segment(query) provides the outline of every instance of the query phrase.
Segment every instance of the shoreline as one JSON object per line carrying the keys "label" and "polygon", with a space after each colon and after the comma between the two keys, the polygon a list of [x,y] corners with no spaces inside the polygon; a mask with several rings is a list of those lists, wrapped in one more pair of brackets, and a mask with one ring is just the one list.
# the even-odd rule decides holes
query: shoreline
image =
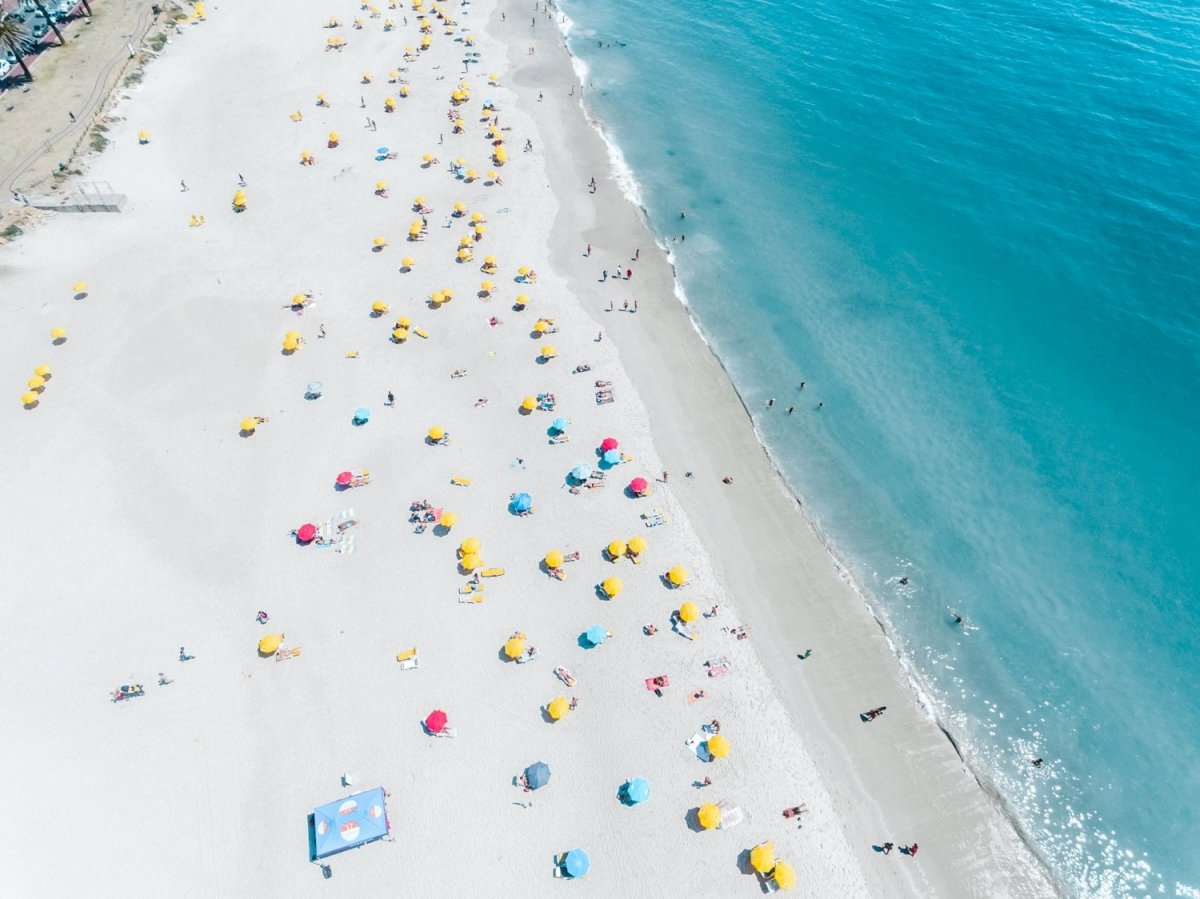
{"label": "shoreline", "polygon": [[[1003,828],[1008,827],[1019,846],[1012,860],[1019,865],[1023,852],[1034,862],[1036,876],[1004,895],[1068,895],[1065,886],[1057,882],[1051,868],[1015,814],[1008,808],[1006,797],[983,775],[969,764],[951,730],[938,716],[910,662],[893,641],[884,618],[808,515],[798,493],[760,435],[750,409],[705,333],[703,324],[693,313],[678,273],[674,254],[650,226],[648,211],[639,199],[635,172],[626,161],[615,136],[608,132],[606,123],[587,106],[586,91],[578,90],[578,96],[568,98],[577,106],[584,128],[603,148],[606,165],[604,178],[597,181],[603,185],[615,187],[621,195],[618,202],[626,205],[634,212],[638,227],[653,243],[669,273],[672,289],[669,294],[682,313],[688,328],[701,345],[688,350],[708,355],[729,387],[728,391],[744,419],[739,426],[749,431],[775,483],[801,518],[804,538],[813,542],[827,558],[846,595],[842,600],[860,606],[879,630],[886,648],[882,661],[894,668],[907,690],[906,702],[926,724],[933,728],[944,749],[949,749],[972,783],[985,813],[997,817],[1002,832],[991,834],[996,839],[1004,841]],[[566,58],[567,73],[571,83],[580,88],[580,72],[588,72],[588,66],[570,51],[570,32],[576,23],[566,16],[567,28],[561,27],[557,17],[566,15],[552,6],[556,39],[552,43]],[[758,653],[771,677],[778,684],[786,684],[789,679],[787,670]],[[756,596],[750,603],[726,580],[727,590],[747,613],[767,611],[753,608],[760,602]],[[680,502],[688,511],[692,525],[704,520],[705,514],[688,501],[686,493],[678,492]],[[560,237],[559,255],[555,263],[570,268],[571,253]],[[653,412],[645,387],[646,377],[631,373],[635,386]],[[830,703],[813,703],[821,710],[823,722],[829,727],[835,713]],[[631,289],[644,301],[642,272],[649,257],[643,257],[638,269],[637,286]],[[797,724],[802,716],[800,704],[784,701]],[[651,424],[655,445],[661,448],[664,442],[661,429]],[[711,556],[720,554],[720,544],[706,539],[704,543]],[[672,337],[686,344],[689,335],[676,328]],[[635,338],[641,351],[652,349],[647,340]],[[956,884],[944,895],[955,895],[966,884]],[[681,400],[686,392],[675,384],[675,400]],[[621,344],[630,344],[633,332],[620,337]],[[578,183],[583,184],[582,172],[577,166],[574,172]],[[632,180],[632,185],[624,186],[619,183],[624,176]],[[531,84],[526,89],[527,98],[532,99],[533,88]],[[510,62],[515,63],[514,48],[510,46]],[[979,894],[1000,895],[988,888]],[[1013,871],[1017,881],[1026,872]],[[976,805],[968,795],[966,806]],[[630,366],[623,353],[623,363],[628,370]],[[571,229],[556,229],[561,235]],[[1027,887],[1031,892],[1023,893],[1020,887]]]}

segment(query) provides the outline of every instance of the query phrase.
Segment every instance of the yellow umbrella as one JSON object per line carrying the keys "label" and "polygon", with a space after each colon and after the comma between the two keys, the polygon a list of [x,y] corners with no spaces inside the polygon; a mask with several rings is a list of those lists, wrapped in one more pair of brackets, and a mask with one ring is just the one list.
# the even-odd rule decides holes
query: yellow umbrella
{"label": "yellow umbrella", "polygon": [[441,291],[447,301],[453,298],[454,294],[453,290],[448,288],[443,288]]}
{"label": "yellow umbrella", "polygon": [[689,623],[696,620],[701,616],[698,608],[695,603],[687,602],[682,604],[679,610],[679,618],[685,623]]}
{"label": "yellow umbrella", "polygon": [[[460,565],[466,571],[473,571],[481,565],[482,561],[477,553],[468,553],[461,558]],[[442,515],[442,524],[447,527],[451,526],[445,522],[445,514]]]}
{"label": "yellow umbrella", "polygon": [[460,546],[460,551],[464,556],[478,553],[481,547],[481,541],[477,538],[473,537],[469,537],[464,540]]}
{"label": "yellow umbrella", "polygon": [[714,758],[722,758],[727,756],[730,750],[730,744],[726,737],[720,734],[716,734],[707,741],[709,754]]}
{"label": "yellow umbrella", "polygon": [[620,579],[615,577],[608,577],[602,583],[601,587],[605,594],[610,598],[612,598],[619,594],[622,589],[623,585]]}
{"label": "yellow umbrella", "polygon": [[514,300],[514,305],[521,306],[527,305],[529,301],[529,296],[522,294],[516,296]]}
{"label": "yellow umbrella", "polygon": [[626,543],[620,540],[615,540],[609,543],[607,549],[610,556],[614,561],[625,555],[627,548]]}
{"label": "yellow umbrella", "polygon": [[474,240],[469,236],[465,236],[459,239],[460,246],[467,247],[471,246]]}
{"label": "yellow umbrella", "polygon": [[710,803],[705,803],[700,806],[698,810],[697,817],[698,821],[703,828],[708,829],[714,829],[718,827],[721,821],[721,810],[716,804]]}
{"label": "yellow umbrella", "polygon": [[627,545],[630,552],[637,554],[641,554],[646,550],[647,546],[646,540],[640,536],[635,536],[629,540]]}
{"label": "yellow umbrella", "polygon": [[764,874],[774,868],[776,864],[774,848],[772,841],[767,841],[754,847],[750,853],[750,863],[752,868],[756,871]]}
{"label": "yellow umbrella", "polygon": [[404,316],[402,316],[397,319],[396,324],[397,328],[407,328],[411,327],[411,322],[409,318]]}
{"label": "yellow umbrella", "polygon": [[525,638],[515,636],[509,638],[504,645],[504,652],[507,657],[511,659],[517,659],[525,652],[526,644]]}
{"label": "yellow umbrella", "polygon": [[565,696],[558,696],[549,703],[547,707],[547,711],[551,718],[555,720],[560,720],[566,716],[570,710],[569,703]]}
{"label": "yellow umbrella", "polygon": [[472,253],[470,249],[464,247],[458,250],[456,256],[461,261],[469,261],[472,257]]}
{"label": "yellow umbrella", "polygon": [[308,298],[305,294],[297,294],[292,296],[291,303],[294,306],[300,306],[304,305]]}
{"label": "yellow umbrella", "polygon": [[285,635],[277,634],[269,634],[260,639],[258,646],[258,651],[264,655],[273,655],[279,648],[282,644]]}
{"label": "yellow umbrella", "polygon": [[528,276],[532,270],[528,267],[524,266],[520,266],[517,271],[520,276]]}
{"label": "yellow umbrella", "polygon": [[483,235],[487,233],[487,229],[485,225],[478,224],[474,226],[474,239],[477,241],[481,240]]}
{"label": "yellow umbrella", "polygon": [[21,400],[23,405],[33,405],[39,402],[39,397],[38,393],[28,392],[22,395]]}
{"label": "yellow umbrella", "polygon": [[373,245],[376,247],[385,247],[387,242],[385,238],[381,236],[376,236],[373,241]]}
{"label": "yellow umbrella", "polygon": [[498,176],[497,172],[493,170],[489,170],[486,176],[489,181],[495,181]]}
{"label": "yellow umbrella", "polygon": [[87,288],[87,284],[84,282],[77,282],[72,285],[72,291],[75,293],[79,293],[84,292]]}
{"label": "yellow umbrella", "polygon": [[557,349],[552,345],[543,345],[541,349],[541,356],[546,359],[555,358],[557,355]]}
{"label": "yellow umbrella", "polygon": [[445,431],[443,427],[439,425],[435,425],[429,428],[428,434],[429,438],[434,441],[439,441],[443,439],[445,435]]}
{"label": "yellow umbrella", "polygon": [[387,189],[387,181],[377,181],[374,188],[378,191],[382,191]]}
{"label": "yellow umbrella", "polygon": [[283,349],[290,352],[298,349],[299,344],[297,340],[293,338],[285,338],[282,345]]}
{"label": "yellow umbrella", "polygon": [[67,329],[62,327],[56,327],[51,330],[50,335],[53,340],[60,340],[65,338],[67,334]]}
{"label": "yellow umbrella", "polygon": [[415,263],[415,260],[411,257],[404,257],[401,261],[402,267],[407,269],[411,269]]}
{"label": "yellow umbrella", "polygon": [[431,294],[430,299],[434,305],[439,305],[446,301],[446,297],[442,291],[438,291]]}
{"label": "yellow umbrella", "polygon": [[37,390],[43,387],[45,383],[45,379],[40,376],[36,375],[27,380],[27,386],[32,390]]}
{"label": "yellow umbrella", "polygon": [[466,207],[464,203],[460,201],[455,203],[452,208],[456,212],[465,213]]}
{"label": "yellow umbrella", "polygon": [[408,85],[401,85],[398,89],[399,94],[403,97],[407,97],[410,93],[410,89]]}
{"label": "yellow umbrella", "polygon": [[539,334],[544,334],[548,330],[550,326],[545,320],[540,320],[534,324],[534,330]]}
{"label": "yellow umbrella", "polygon": [[795,869],[788,863],[784,861],[779,861],[776,865],[774,871],[774,879],[778,887],[784,891],[789,891],[795,887],[797,880]]}
{"label": "yellow umbrella", "polygon": [[493,255],[487,255],[484,260],[485,264],[490,265],[497,265],[496,257]]}
{"label": "yellow umbrella", "polygon": [[[477,170],[473,169],[468,169],[465,176],[468,181],[475,180],[478,176]],[[460,123],[460,128],[462,127]],[[461,123],[461,120],[458,121]]]}
{"label": "yellow umbrella", "polygon": [[464,157],[460,157],[454,160],[455,164],[459,166],[465,166],[467,161]]}
{"label": "yellow umbrella", "polygon": [[34,375],[44,378],[51,374],[51,368],[47,365],[39,365],[34,370]]}
{"label": "yellow umbrella", "polygon": [[300,337],[300,332],[292,330],[284,334],[285,339],[294,339],[298,340]]}
{"label": "yellow umbrella", "polygon": [[472,222],[481,223],[487,220],[484,217],[481,213],[475,212],[477,213],[472,213],[471,218],[470,216]]}
{"label": "yellow umbrella", "polygon": [[457,521],[457,515],[452,512],[447,512],[443,511],[439,519],[439,524],[448,529],[452,527]]}
{"label": "yellow umbrella", "polygon": [[486,280],[481,283],[481,290],[482,292],[490,294],[494,287],[494,283],[490,281]]}
{"label": "yellow umbrella", "polygon": [[387,303],[381,300],[373,302],[372,306],[372,310],[377,313],[381,314],[385,314],[389,312],[389,307]]}
{"label": "yellow umbrella", "polygon": [[418,196],[414,198],[413,203],[414,207],[420,207],[425,205],[425,200],[424,196]]}
{"label": "yellow umbrella", "polygon": [[678,587],[683,585],[687,582],[689,574],[685,567],[677,565],[671,568],[668,572],[668,579],[673,586]]}
{"label": "yellow umbrella", "polygon": [[362,75],[363,79],[369,82],[371,79],[371,73],[369,70],[365,70]]}
{"label": "yellow umbrella", "polygon": [[407,328],[395,328],[392,333],[393,338],[398,342],[403,342],[409,337]]}
{"label": "yellow umbrella", "polygon": [[340,142],[340,134],[336,131],[331,131],[328,138],[328,143],[332,144],[336,144]]}
{"label": "yellow umbrella", "polygon": [[256,429],[258,423],[255,418],[246,418],[241,421],[241,431],[249,433],[253,433]]}
{"label": "yellow umbrella", "polygon": [[521,407],[526,411],[532,411],[536,409],[537,405],[537,399],[533,396],[526,396],[521,403]]}
{"label": "yellow umbrella", "polygon": [[386,109],[394,109],[396,105],[397,101],[394,97],[388,96],[390,97],[385,98],[384,105]]}
{"label": "yellow umbrella", "polygon": [[398,79],[400,74],[398,70],[392,70],[388,73],[390,79],[394,80]]}
{"label": "yellow umbrella", "polygon": [[434,158],[431,154],[423,154],[422,158],[423,162],[427,163],[427,164],[432,162]]}
{"label": "yellow umbrella", "polygon": [[144,143],[148,141],[149,135],[148,131],[144,130],[138,131],[138,138],[140,142]]}
{"label": "yellow umbrella", "polygon": [[564,563],[564,555],[561,551],[555,550],[551,550],[546,555],[544,560],[547,567],[552,568],[556,568],[561,567]]}

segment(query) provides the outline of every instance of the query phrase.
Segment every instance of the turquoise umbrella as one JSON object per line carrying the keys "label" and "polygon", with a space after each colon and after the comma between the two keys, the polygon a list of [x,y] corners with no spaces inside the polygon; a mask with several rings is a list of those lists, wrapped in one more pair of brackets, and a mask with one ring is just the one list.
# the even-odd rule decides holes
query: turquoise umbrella
{"label": "turquoise umbrella", "polygon": [[570,472],[570,476],[577,481],[583,481],[588,479],[593,472],[592,466],[582,463],[573,468]]}
{"label": "turquoise umbrella", "polygon": [[559,417],[554,419],[550,427],[552,429],[561,433],[566,431],[570,424],[569,420],[564,417]]}
{"label": "turquoise umbrella", "polygon": [[539,761],[526,768],[524,773],[526,778],[526,782],[531,790],[535,790],[547,784],[550,777],[550,769],[545,763]]}
{"label": "turquoise umbrella", "polygon": [[530,495],[522,492],[515,495],[511,501],[510,508],[515,512],[526,512],[530,510],[532,506],[532,499]]}
{"label": "turquoise umbrella", "polygon": [[369,420],[371,413],[369,408],[364,407],[360,407],[355,410],[353,420],[355,424],[361,424],[365,423]]}
{"label": "turquoise umbrella", "polygon": [[624,785],[623,790],[629,804],[638,804],[648,799],[650,794],[650,788],[648,782],[639,777],[630,780]]}
{"label": "turquoise umbrella", "polygon": [[590,869],[590,860],[586,852],[581,848],[576,848],[571,850],[567,853],[563,864],[566,874],[570,877],[575,878],[585,876]]}
{"label": "turquoise umbrella", "polygon": [[593,646],[597,646],[603,644],[607,638],[607,631],[603,626],[595,625],[588,628],[584,634],[585,639]]}
{"label": "turquoise umbrella", "polygon": [[604,463],[611,466],[619,464],[621,461],[621,455],[620,451],[616,449],[605,451],[602,457]]}

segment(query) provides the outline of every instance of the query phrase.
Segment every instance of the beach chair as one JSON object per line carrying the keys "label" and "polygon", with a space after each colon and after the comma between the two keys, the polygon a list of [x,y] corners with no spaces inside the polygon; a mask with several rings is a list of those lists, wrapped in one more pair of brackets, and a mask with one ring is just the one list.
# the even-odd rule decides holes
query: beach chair
{"label": "beach chair", "polygon": [[483,591],[481,590],[470,594],[460,596],[458,600],[460,604],[479,604],[483,602],[485,597]]}
{"label": "beach chair", "polygon": [[565,879],[566,875],[564,868],[565,865],[566,853],[557,853],[552,856],[552,863],[553,867],[552,872],[554,878]]}
{"label": "beach chair", "polygon": [[462,595],[468,595],[481,592],[483,588],[480,584],[473,581],[460,586],[458,592]]}
{"label": "beach chair", "polygon": [[407,670],[414,669],[419,667],[418,648],[414,647],[410,649],[396,654],[396,659],[402,670]]}
{"label": "beach chair", "polygon": [[291,659],[301,655],[301,647],[287,648],[280,647],[275,654],[275,658],[277,662]]}
{"label": "beach chair", "polygon": [[505,575],[505,569],[501,568],[488,568],[481,571],[481,576],[485,578],[499,577]]}
{"label": "beach chair", "polygon": [[561,433],[550,437],[548,442],[553,445],[569,443],[569,434]]}
{"label": "beach chair", "polygon": [[424,329],[418,327],[413,329],[413,333],[420,337],[424,339],[428,339],[429,335]]}
{"label": "beach chair", "polygon": [[589,480],[595,480],[600,481],[605,479],[607,473],[603,471],[595,470],[589,475]]}
{"label": "beach chair", "polygon": [[350,359],[355,359],[359,357],[359,351],[355,350],[345,352],[345,358]]}
{"label": "beach chair", "polygon": [[354,553],[356,546],[356,540],[353,534],[347,534],[335,543],[335,551],[340,554],[350,555]]}
{"label": "beach chair", "polygon": [[470,486],[472,482],[470,478],[459,476],[453,476],[450,480],[452,485],[463,486]]}
{"label": "beach chair", "polygon": [[723,808],[720,822],[717,829],[722,830],[730,829],[745,821],[745,812],[739,807],[727,808]]}
{"label": "beach chair", "polygon": [[612,394],[606,394],[597,393],[596,398],[596,405],[612,404],[614,401]]}

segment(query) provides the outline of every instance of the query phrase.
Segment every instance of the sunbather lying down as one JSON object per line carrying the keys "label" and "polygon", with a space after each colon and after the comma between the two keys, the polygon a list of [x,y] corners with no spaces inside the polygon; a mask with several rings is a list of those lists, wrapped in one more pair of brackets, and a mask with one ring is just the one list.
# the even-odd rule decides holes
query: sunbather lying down
{"label": "sunbather lying down", "polygon": [[465,377],[468,373],[466,369],[457,369],[452,371],[450,377],[453,378],[460,378]]}

